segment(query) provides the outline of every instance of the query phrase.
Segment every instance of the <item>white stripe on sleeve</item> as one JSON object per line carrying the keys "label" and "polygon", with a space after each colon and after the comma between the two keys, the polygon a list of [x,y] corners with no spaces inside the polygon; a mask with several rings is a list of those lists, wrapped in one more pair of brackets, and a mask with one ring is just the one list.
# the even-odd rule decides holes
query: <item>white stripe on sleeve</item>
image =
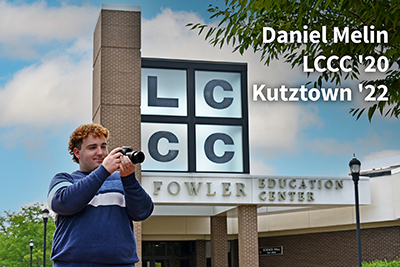
{"label": "white stripe on sleeve", "polygon": [[65,181],[57,184],[52,188],[48,195],[47,200],[48,205],[49,209],[52,209],[52,204],[51,206],[52,200],[55,194],[60,188],[67,187],[73,184],[70,182]]}

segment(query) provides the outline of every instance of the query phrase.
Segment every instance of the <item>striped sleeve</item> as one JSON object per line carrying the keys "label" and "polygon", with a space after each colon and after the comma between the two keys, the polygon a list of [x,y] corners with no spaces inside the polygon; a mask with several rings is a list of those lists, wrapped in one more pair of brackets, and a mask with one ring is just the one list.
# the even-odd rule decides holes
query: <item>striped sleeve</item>
{"label": "striped sleeve", "polygon": [[99,167],[86,176],[84,174],[78,175],[74,173],[70,175],[66,174],[56,175],[51,183],[49,193],[49,199],[50,205],[53,211],[58,214],[68,216],[76,214],[85,208],[94,197],[104,182],[110,174],[101,164]]}
{"label": "striped sleeve", "polygon": [[64,173],[59,173],[61,174],[57,174],[51,181],[48,194],[47,197],[47,203],[49,208],[52,209],[52,200],[55,194],[58,190],[62,188],[67,187],[73,184],[71,179],[68,174]]}

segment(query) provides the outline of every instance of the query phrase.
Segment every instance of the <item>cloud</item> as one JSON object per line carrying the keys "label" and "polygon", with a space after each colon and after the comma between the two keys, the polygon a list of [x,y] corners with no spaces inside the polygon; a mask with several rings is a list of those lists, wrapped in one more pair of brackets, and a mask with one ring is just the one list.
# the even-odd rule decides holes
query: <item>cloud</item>
{"label": "cloud", "polygon": [[[345,141],[341,141],[334,138],[323,138],[317,137],[313,139],[309,140],[303,140],[302,145],[302,149],[323,155],[330,155],[341,156],[345,155],[350,156],[356,153],[359,157],[363,155],[367,155],[365,159],[368,159],[376,157],[379,155],[385,156],[386,155],[391,155],[395,154],[395,150],[388,150],[380,151],[382,147],[386,147],[390,146],[390,141],[392,138],[392,134],[388,133],[379,134],[372,130],[370,130],[364,137],[360,137],[353,140]],[[378,151],[371,154],[370,150],[371,151]]]}
{"label": "cloud", "polygon": [[260,156],[264,158],[276,158],[288,153],[294,154],[298,152],[301,147],[302,137],[301,133],[303,129],[305,129],[313,125],[318,125],[321,123],[316,110],[311,108],[289,103],[274,103],[274,105],[265,104],[265,106],[254,109],[250,112],[250,143],[252,150],[258,158]]}
{"label": "cloud", "polygon": [[0,44],[1,46],[0,55],[4,57],[16,57],[24,59],[31,59],[38,58],[42,53],[40,52],[41,46],[46,46],[55,41],[66,42],[83,39],[91,38],[99,11],[97,7],[85,6],[83,7],[63,5],[59,7],[48,7],[45,1],[35,2],[27,4],[18,5],[4,0],[0,2]]}
{"label": "cloud", "polygon": [[251,167],[250,165],[251,174],[254,175],[273,175],[278,173],[276,168],[264,162],[263,160],[256,157],[254,157],[251,161],[250,163]]}
{"label": "cloud", "polygon": [[19,126],[51,127],[65,123],[74,122],[91,121],[92,64],[93,32],[99,11],[97,7],[91,6],[80,7],[63,5],[59,7],[48,7],[45,1],[19,5],[5,1],[0,1],[0,57],[15,57],[23,59],[30,59],[30,64],[16,72],[0,89],[0,126],[6,127]]}
{"label": "cloud", "polygon": [[245,60],[238,55],[232,54],[230,48],[221,49],[212,46],[205,40],[203,36],[199,36],[196,31],[190,31],[190,28],[185,26],[188,22],[199,22],[204,23],[203,19],[199,17],[196,13],[183,11],[173,11],[167,8],[162,10],[156,17],[150,20],[142,18],[142,57],[170,58],[198,60],[215,60],[219,61],[228,60],[237,60],[244,62]]}
{"label": "cloud", "polygon": [[91,62],[88,58],[84,58],[80,61],[76,62],[72,61],[68,56],[55,56],[57,57],[46,58],[40,63],[26,67],[15,74],[12,80],[7,83],[0,91],[0,125],[9,127],[15,125],[26,125],[38,127],[45,127],[58,125],[68,122],[79,122],[83,120],[90,120],[91,116],[91,79],[92,75]]}
{"label": "cloud", "polygon": [[382,150],[380,151],[376,151],[369,154],[364,157],[364,160],[371,160],[380,158],[384,158],[398,156],[400,155],[400,150]]}
{"label": "cloud", "polygon": [[[326,155],[337,155],[346,154],[350,155],[353,153],[351,149],[354,149],[354,144],[353,144],[349,142],[343,142],[333,138],[317,138],[304,143],[303,148],[306,148],[311,151],[319,153],[322,153]],[[361,142],[365,142],[365,139],[364,141]]]}

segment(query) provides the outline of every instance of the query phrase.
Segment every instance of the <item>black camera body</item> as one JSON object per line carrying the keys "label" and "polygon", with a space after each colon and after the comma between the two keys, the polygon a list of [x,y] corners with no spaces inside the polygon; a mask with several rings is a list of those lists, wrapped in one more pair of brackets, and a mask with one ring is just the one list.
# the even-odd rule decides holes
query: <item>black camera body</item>
{"label": "black camera body", "polygon": [[123,146],[122,149],[122,154],[129,157],[133,164],[141,163],[144,161],[145,157],[144,153],[140,151],[134,151],[132,147],[127,146]]}

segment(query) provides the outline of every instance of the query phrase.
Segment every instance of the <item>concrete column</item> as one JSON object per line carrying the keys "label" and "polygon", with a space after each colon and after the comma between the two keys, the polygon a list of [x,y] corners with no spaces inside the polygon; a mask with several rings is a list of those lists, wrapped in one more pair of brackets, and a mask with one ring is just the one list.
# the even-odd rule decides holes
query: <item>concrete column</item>
{"label": "concrete column", "polygon": [[[131,146],[136,150],[141,150],[141,138],[140,133],[141,113],[140,109],[141,99],[141,54],[140,50],[141,42],[141,16],[140,7],[136,6],[112,5],[103,5],[94,33],[93,68],[93,107],[92,116],[93,122],[101,124],[110,131],[110,136],[108,141],[109,151],[116,147],[125,145]],[[139,259],[141,257],[142,246],[141,223],[135,223],[135,230],[138,248]],[[139,166],[136,172],[137,179],[141,182],[141,171]],[[141,261],[135,266],[142,266]]]}
{"label": "concrete column", "polygon": [[259,265],[258,243],[257,214],[257,209],[256,205],[242,205],[238,207],[238,239],[239,261],[239,267],[258,267]]}
{"label": "concrete column", "polygon": [[228,251],[227,228],[227,220],[226,216],[212,216],[211,219],[211,267],[228,267]]}

